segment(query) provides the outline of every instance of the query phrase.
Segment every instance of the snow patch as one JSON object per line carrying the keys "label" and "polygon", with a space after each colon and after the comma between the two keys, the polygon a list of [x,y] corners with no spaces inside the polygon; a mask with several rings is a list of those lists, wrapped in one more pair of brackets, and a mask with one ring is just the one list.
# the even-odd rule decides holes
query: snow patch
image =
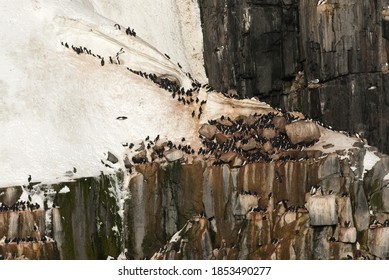
{"label": "snow patch", "polygon": [[58,193],[66,193],[70,192],[70,190],[68,186],[64,186]]}
{"label": "snow patch", "polygon": [[112,231],[116,233],[117,234],[119,234],[119,230],[117,226],[118,225],[116,225],[112,227]]}
{"label": "snow patch", "polygon": [[364,172],[362,176],[363,177],[367,171],[371,170],[374,166],[380,159],[374,152],[370,151],[366,151],[366,152],[363,163],[364,168]]}
{"label": "snow patch", "polygon": [[120,253],[118,257],[117,256],[117,260],[127,260],[127,255],[126,257],[128,250],[126,249],[124,249],[124,251]]}
{"label": "snow patch", "polygon": [[[186,30],[201,33],[199,14],[193,15],[189,23],[183,18],[185,28],[181,29],[178,17],[185,17],[197,9],[182,1],[177,5],[186,13],[179,14],[173,0],[156,3],[152,0],[116,1],[74,1],[66,0],[54,2],[44,1],[40,2],[17,0],[2,3],[0,22],[3,47],[0,51],[1,64],[0,97],[0,126],[2,133],[0,140],[0,155],[4,164],[0,171],[0,187],[26,184],[28,174],[32,174],[33,182],[52,183],[82,177],[98,176],[101,170],[107,174],[115,172],[100,163],[108,150],[120,157],[124,152],[121,142],[139,141],[147,136],[160,134],[162,139],[178,140],[184,136],[189,139],[194,137],[197,123],[189,116],[194,108],[178,105],[176,100],[172,100],[170,94],[149,81],[129,72],[128,68],[175,77],[187,89],[192,82],[178,66],[178,61],[186,71],[202,68],[203,62],[198,54],[202,52],[197,44],[194,51],[185,47],[183,36],[190,36]],[[100,67],[100,60],[90,55],[77,55],[72,49],[61,46],[61,41],[77,46],[81,45],[106,58],[106,66]],[[114,28],[115,23],[133,27],[139,35],[132,37]],[[122,65],[114,65],[107,62],[109,56],[114,56],[123,47]],[[129,118],[125,121],[117,121],[117,117],[123,115]],[[68,173],[75,165],[78,171],[73,174]],[[172,56],[171,61],[164,56],[164,51]],[[197,36],[189,39],[189,46],[196,40]]]}

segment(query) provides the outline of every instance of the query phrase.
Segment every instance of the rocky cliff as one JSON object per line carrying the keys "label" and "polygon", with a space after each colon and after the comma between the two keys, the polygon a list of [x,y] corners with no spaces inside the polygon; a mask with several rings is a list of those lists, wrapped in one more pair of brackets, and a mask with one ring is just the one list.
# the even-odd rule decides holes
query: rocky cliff
{"label": "rocky cliff", "polygon": [[257,96],[275,106],[290,110],[299,110],[340,130],[345,130],[361,135],[384,152],[389,152],[387,141],[389,132],[387,120],[389,112],[388,91],[388,1],[327,0],[318,5],[320,1],[300,0],[231,1],[227,0],[208,1],[200,0],[204,40],[204,54],[206,70],[211,85],[221,91],[236,90],[240,96],[252,97]]}
{"label": "rocky cliff", "polygon": [[[388,157],[361,143],[358,139],[338,138],[339,143],[329,144],[336,135],[329,131],[322,130],[321,140],[311,147],[290,154],[289,158],[251,163],[234,167],[234,162],[218,164],[212,158],[188,162],[188,158],[180,157],[172,161],[137,164],[130,169],[120,171],[115,175],[102,175],[96,178],[83,178],[55,185],[39,184],[4,189],[1,195],[0,230],[0,255],[6,258],[53,259],[105,259],[109,258],[132,259],[148,258],[159,259],[385,259],[389,257],[389,215],[387,186],[389,167]],[[44,205],[40,208],[29,202],[41,197]],[[123,179],[131,171],[128,183]]]}
{"label": "rocky cliff", "polygon": [[[196,5],[188,7],[188,1],[172,0],[159,9],[153,0],[138,0],[150,4],[146,11],[131,9],[132,19],[147,35],[127,26],[128,1],[115,1],[120,9],[115,9],[103,1],[28,2],[20,11],[21,0],[6,3],[6,7],[20,24],[16,25],[0,16],[5,45],[0,51],[6,58],[0,66],[5,76],[1,82],[2,96],[0,152],[4,164],[0,171],[0,259],[354,259],[387,259],[389,250],[388,157],[367,144],[360,136],[334,130],[299,113],[276,109],[255,99],[233,99],[244,89],[261,87],[262,97],[278,104],[292,104],[289,108],[299,108],[300,104],[319,104],[321,112],[331,104],[339,108],[337,114],[347,125],[351,118],[342,119],[343,114],[360,103],[344,106],[336,99],[321,100],[327,90],[336,90],[355,77],[355,85],[351,84],[351,96],[369,106],[382,106],[382,95],[374,95],[379,86],[369,83],[368,96],[364,100],[356,87],[365,85],[361,71],[384,77],[375,63],[362,63],[359,57],[375,44],[366,45],[354,39],[359,28],[336,26],[351,8],[349,22],[357,22],[369,27],[377,18],[367,16],[379,10],[377,2],[328,2],[316,7],[309,1],[256,1],[240,3],[201,2],[204,20],[204,10],[216,19],[223,15],[222,22],[205,32],[215,32],[224,41],[205,54],[216,60],[218,69],[207,69],[213,84],[219,74],[223,85],[222,94],[201,79],[201,60],[196,43],[192,41],[200,29]],[[361,48],[347,52],[350,63],[346,65],[340,56],[334,63],[322,65],[328,55],[333,59],[338,46],[313,35],[321,30],[312,25],[316,18],[323,28],[329,24],[334,32],[350,32],[350,37],[339,37],[346,47],[361,43]],[[231,19],[238,29],[243,28],[244,45],[226,34]],[[154,12],[157,17],[147,18],[153,23],[162,23],[147,42],[148,31],[154,24],[143,26],[145,15]],[[313,19],[303,26],[300,15],[305,8]],[[303,46],[296,35],[317,38]],[[242,49],[241,53],[229,50],[230,44]],[[248,56],[256,44],[263,49]],[[351,74],[341,74],[347,69],[358,69]],[[172,6],[184,13],[170,13]],[[378,59],[377,53],[370,51],[371,59]],[[182,29],[170,27],[179,21]],[[231,56],[240,56],[240,62],[231,68],[237,60]],[[239,77],[242,88],[234,88]],[[243,11],[241,22],[236,9]],[[169,55],[164,49],[178,50]],[[158,33],[165,31],[169,33],[166,38]],[[216,39],[205,43],[207,49]],[[273,98],[277,92],[284,98]]]}

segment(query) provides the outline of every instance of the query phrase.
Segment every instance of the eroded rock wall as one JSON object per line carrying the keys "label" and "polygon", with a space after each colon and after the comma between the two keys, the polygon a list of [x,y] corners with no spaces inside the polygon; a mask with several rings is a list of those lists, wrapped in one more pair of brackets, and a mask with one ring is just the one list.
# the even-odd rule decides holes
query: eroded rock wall
{"label": "eroded rock wall", "polygon": [[[387,241],[388,233],[387,188],[388,158],[384,155],[370,172],[364,173],[364,159],[369,151],[365,148],[356,148],[327,154],[311,151],[302,151],[296,160],[251,163],[239,168],[231,168],[228,164],[213,166],[202,160],[188,164],[177,162],[166,164],[154,163],[137,165],[126,186],[122,174],[81,179],[56,185],[37,185],[24,190],[33,196],[39,190],[54,199],[45,201],[44,209],[29,211],[1,211],[0,216],[0,255],[19,258],[105,259],[109,257],[136,259],[150,258],[159,259],[308,259],[387,258],[389,251]],[[41,235],[50,240],[27,242],[20,240],[34,234],[34,224],[38,226]],[[66,185],[70,192],[62,191]],[[122,205],[118,198],[123,198]]]}

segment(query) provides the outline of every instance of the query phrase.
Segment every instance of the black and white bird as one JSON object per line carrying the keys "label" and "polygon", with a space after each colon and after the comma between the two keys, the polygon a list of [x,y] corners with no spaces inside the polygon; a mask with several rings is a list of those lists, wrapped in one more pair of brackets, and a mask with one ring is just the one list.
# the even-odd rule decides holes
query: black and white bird
{"label": "black and white bird", "polygon": [[125,116],[120,116],[115,119],[119,120],[125,120],[128,118]]}
{"label": "black and white bird", "polygon": [[310,193],[312,196],[316,194],[320,187],[321,186],[316,185],[312,185],[310,191]]}

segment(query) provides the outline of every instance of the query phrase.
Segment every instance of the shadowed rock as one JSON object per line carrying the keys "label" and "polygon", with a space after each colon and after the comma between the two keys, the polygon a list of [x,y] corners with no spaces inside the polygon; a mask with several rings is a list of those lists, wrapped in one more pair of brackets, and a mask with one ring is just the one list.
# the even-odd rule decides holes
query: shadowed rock
{"label": "shadowed rock", "polygon": [[118,162],[118,158],[110,152],[108,150],[108,153],[107,160],[113,163],[114,164]]}

